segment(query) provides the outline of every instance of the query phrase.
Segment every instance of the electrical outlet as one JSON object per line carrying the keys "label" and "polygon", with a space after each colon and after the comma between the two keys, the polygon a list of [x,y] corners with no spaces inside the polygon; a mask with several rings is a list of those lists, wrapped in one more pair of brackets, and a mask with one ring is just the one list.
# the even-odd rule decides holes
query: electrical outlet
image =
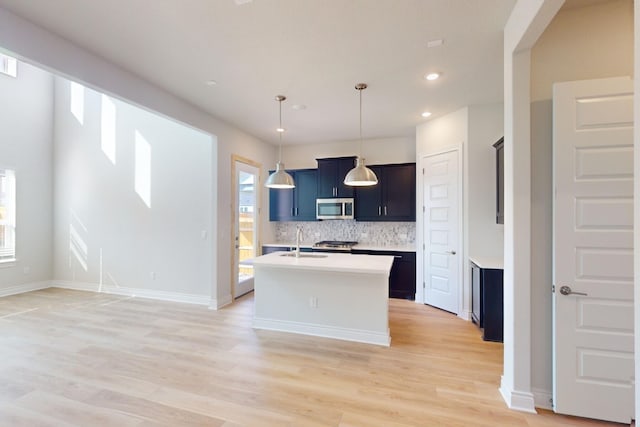
{"label": "electrical outlet", "polygon": [[316,297],[310,297],[309,302],[310,308],[317,308],[318,306],[318,298]]}
{"label": "electrical outlet", "polygon": [[156,278],[156,272],[152,272],[154,271],[150,272],[150,278],[153,280],[157,279]]}
{"label": "electrical outlet", "polygon": [[26,266],[28,267],[24,267],[23,270],[23,274],[26,275],[30,274],[30,267]]}

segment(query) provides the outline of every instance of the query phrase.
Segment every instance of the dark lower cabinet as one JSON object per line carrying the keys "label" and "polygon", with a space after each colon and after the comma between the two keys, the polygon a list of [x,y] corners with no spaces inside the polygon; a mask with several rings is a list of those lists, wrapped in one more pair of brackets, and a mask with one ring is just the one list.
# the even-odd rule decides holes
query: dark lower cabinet
{"label": "dark lower cabinet", "polygon": [[416,254],[412,252],[382,251],[372,250],[363,250],[353,249],[352,254],[383,255],[393,256],[394,260],[389,280],[389,297],[403,299],[414,300],[416,291]]}
{"label": "dark lower cabinet", "polygon": [[[295,249],[296,248],[285,246],[262,246],[262,255],[271,254],[269,253],[278,252],[289,252]],[[307,247],[299,249],[302,252],[312,252],[312,248]]]}
{"label": "dark lower cabinet", "polygon": [[483,340],[488,341],[503,342],[503,269],[483,268],[471,261],[472,303],[472,321],[483,329]]}

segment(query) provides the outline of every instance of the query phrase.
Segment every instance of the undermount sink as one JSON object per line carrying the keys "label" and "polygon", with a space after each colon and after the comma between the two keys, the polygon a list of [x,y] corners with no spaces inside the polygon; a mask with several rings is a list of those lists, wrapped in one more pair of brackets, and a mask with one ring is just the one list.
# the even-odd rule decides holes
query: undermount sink
{"label": "undermount sink", "polygon": [[[304,253],[300,253],[299,256],[301,258],[325,258],[329,255],[324,254]],[[280,256],[291,257],[296,257],[296,253],[294,252],[288,252],[280,254]]]}

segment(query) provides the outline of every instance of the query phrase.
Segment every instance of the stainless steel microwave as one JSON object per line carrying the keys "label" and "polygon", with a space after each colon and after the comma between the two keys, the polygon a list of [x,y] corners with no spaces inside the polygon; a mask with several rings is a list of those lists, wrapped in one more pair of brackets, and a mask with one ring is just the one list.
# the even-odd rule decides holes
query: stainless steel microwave
{"label": "stainless steel microwave", "polygon": [[339,219],[354,219],[354,198],[332,198],[330,199],[316,199],[316,218],[320,220]]}

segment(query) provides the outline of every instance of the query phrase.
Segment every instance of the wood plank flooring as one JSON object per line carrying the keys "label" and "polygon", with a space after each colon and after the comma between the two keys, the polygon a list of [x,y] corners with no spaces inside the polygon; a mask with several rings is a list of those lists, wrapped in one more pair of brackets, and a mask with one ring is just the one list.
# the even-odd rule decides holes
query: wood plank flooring
{"label": "wood plank flooring", "polygon": [[199,306],[54,288],[0,298],[0,426],[116,426],[120,427],[199,426],[337,426],[344,427],[369,426],[399,427],[416,426],[603,426],[612,424],[557,415],[545,410],[536,416],[507,410],[498,392],[502,363],[502,344],[483,342],[476,326],[441,311],[404,300],[390,300],[390,321],[392,341],[391,348],[269,331],[256,331],[251,328],[252,294],[217,312]]}

